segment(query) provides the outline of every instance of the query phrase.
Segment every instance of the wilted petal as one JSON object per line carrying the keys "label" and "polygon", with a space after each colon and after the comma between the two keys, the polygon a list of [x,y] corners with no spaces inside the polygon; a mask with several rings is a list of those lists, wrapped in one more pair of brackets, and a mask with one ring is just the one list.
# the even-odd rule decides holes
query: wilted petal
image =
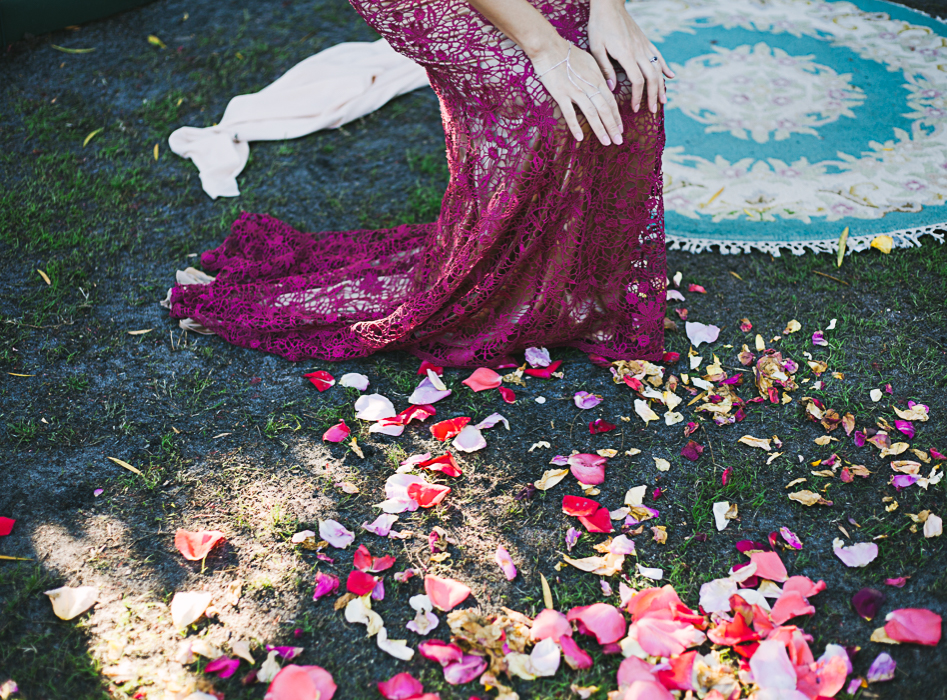
{"label": "wilted petal", "polygon": [[376,636],[376,643],[379,649],[400,660],[405,661],[410,661],[414,655],[414,650],[407,646],[406,640],[390,640],[387,636],[387,631],[385,627],[381,627]]}
{"label": "wilted petal", "polygon": [[375,421],[395,417],[397,413],[392,402],[386,397],[380,394],[361,395],[355,403],[356,417],[362,420]]}
{"label": "wilted petal", "polygon": [[659,420],[659,416],[651,409],[649,404],[647,401],[640,399],[635,399],[634,404],[636,413],[644,421],[646,425],[650,423],[650,421],[655,421]]}
{"label": "wilted petal", "polygon": [[324,521],[320,521],[319,530],[320,537],[328,542],[332,547],[344,549],[354,541],[355,537],[354,533],[348,530],[338,522],[332,519]]}
{"label": "wilted petal", "polygon": [[419,611],[414,619],[410,621],[406,624],[406,628],[422,636],[428,634],[438,626],[439,622],[439,618],[431,611]]}
{"label": "wilted petal", "polygon": [[720,328],[714,325],[707,325],[700,323],[687,321],[685,324],[686,335],[695,348],[704,343],[713,343],[718,339]]}
{"label": "wilted petal", "polygon": [[780,527],[779,533],[785,541],[795,550],[801,550],[803,545],[800,539],[792,531],[785,527]]}
{"label": "wilted petal", "polygon": [[[89,586],[75,587],[76,588],[66,586],[44,592],[50,598],[55,616],[65,620],[70,620],[80,615],[92,607],[98,598],[99,592],[97,588]],[[209,603],[209,594],[207,594]]]}
{"label": "wilted petal", "polygon": [[867,673],[866,680],[870,683],[892,680],[894,677],[896,669],[896,661],[888,654],[882,651],[875,659],[872,663]]}
{"label": "wilted petal", "polygon": [[822,331],[817,331],[812,334],[812,344],[819,346],[828,346],[828,342],[824,339],[824,335]]}
{"label": "wilted petal", "polygon": [[720,531],[724,530],[729,523],[729,519],[726,517],[732,505],[727,501],[713,503],[712,510],[715,520],[716,529]]}
{"label": "wilted petal", "polygon": [[495,557],[497,563],[503,571],[507,579],[511,581],[517,576],[517,570],[508,551],[501,545],[498,545]]}
{"label": "wilted petal", "polygon": [[876,617],[880,609],[886,598],[884,593],[872,588],[863,588],[856,593],[852,599],[852,603],[853,607],[858,614],[866,620],[870,621]]}
{"label": "wilted petal", "polygon": [[874,543],[857,543],[850,546],[846,547],[840,538],[836,538],[833,542],[833,551],[839,559],[849,567],[862,567],[866,566],[874,560],[878,555],[878,546]]}
{"label": "wilted petal", "polygon": [[468,683],[480,676],[487,668],[487,662],[481,657],[473,655],[464,655],[461,659],[445,666],[443,670],[445,681],[452,685],[456,685]]}
{"label": "wilted petal", "polygon": [[358,373],[347,373],[340,378],[339,383],[340,386],[354,388],[360,391],[366,391],[369,385],[369,379],[366,375]]}
{"label": "wilted petal", "polygon": [[682,456],[691,461],[697,461],[704,450],[704,447],[692,440],[690,440],[681,451]]}
{"label": "wilted petal", "polygon": [[929,514],[923,526],[923,533],[926,538],[938,537],[942,535],[942,519],[938,516],[933,514]]}

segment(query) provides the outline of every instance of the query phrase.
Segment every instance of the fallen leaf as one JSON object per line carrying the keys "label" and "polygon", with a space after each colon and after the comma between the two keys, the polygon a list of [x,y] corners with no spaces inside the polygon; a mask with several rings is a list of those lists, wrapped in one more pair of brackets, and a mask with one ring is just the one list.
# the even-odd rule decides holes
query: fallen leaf
{"label": "fallen leaf", "polygon": [[107,459],[132,472],[139,475],[142,475],[142,472],[128,463],[124,461],[117,458],[111,457],[107,457]]}
{"label": "fallen leaf", "polygon": [[95,130],[89,133],[85,138],[82,144],[84,148],[95,136],[103,131],[104,127]]}

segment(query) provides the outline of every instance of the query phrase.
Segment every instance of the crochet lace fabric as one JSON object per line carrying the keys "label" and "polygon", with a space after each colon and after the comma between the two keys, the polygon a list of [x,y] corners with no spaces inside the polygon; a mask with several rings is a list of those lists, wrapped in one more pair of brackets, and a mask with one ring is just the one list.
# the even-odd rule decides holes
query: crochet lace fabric
{"label": "crochet lace fabric", "polygon": [[[533,346],[571,346],[614,359],[658,359],[662,356],[666,282],[661,164],[664,143],[663,112],[631,111],[631,85],[622,73],[616,91],[623,123],[624,145],[603,147],[587,128],[585,140],[576,143],[524,53],[464,0],[351,0],[357,12],[397,50],[426,67],[441,105],[451,177],[437,222],[379,230],[302,233],[267,215],[242,214],[221,246],[202,255],[204,269],[218,273],[213,284],[178,286],[171,291],[171,315],[191,318],[233,344],[275,353],[294,361],[309,358],[334,361],[400,348],[439,364],[458,367],[497,366],[511,353]],[[564,38],[587,50],[588,0],[531,0]]]}

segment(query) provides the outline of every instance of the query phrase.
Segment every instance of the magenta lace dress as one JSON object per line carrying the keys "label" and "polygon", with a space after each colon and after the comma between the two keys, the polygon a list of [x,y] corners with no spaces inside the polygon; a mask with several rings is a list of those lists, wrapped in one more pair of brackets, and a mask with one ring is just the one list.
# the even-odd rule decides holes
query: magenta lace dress
{"label": "magenta lace dress", "polygon": [[[180,285],[171,291],[171,314],[191,318],[233,344],[275,353],[294,361],[308,358],[335,361],[399,348],[441,365],[464,367],[491,366],[530,346],[569,346],[614,359],[658,359],[662,356],[666,282],[661,164],[664,143],[663,112],[631,111],[630,85],[623,75],[616,92],[624,125],[624,145],[604,147],[588,132],[583,142],[575,142],[524,53],[463,0],[351,0],[357,12],[401,53],[423,65],[440,100],[451,177],[437,222],[379,230],[302,233],[267,215],[243,214],[221,246],[202,255],[203,268],[218,274],[211,285]],[[588,0],[530,0],[568,40],[587,50]]]}

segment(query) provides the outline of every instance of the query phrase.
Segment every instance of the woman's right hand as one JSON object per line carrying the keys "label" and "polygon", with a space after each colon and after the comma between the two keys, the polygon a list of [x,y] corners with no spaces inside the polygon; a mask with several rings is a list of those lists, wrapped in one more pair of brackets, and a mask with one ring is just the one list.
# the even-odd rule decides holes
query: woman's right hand
{"label": "woman's right hand", "polygon": [[577,141],[582,141],[584,135],[575,111],[575,104],[579,107],[594,133],[604,146],[623,143],[621,131],[622,124],[617,103],[596,60],[592,55],[557,36],[559,41],[552,42],[537,53],[529,56],[537,76],[558,105],[571,132]]}

